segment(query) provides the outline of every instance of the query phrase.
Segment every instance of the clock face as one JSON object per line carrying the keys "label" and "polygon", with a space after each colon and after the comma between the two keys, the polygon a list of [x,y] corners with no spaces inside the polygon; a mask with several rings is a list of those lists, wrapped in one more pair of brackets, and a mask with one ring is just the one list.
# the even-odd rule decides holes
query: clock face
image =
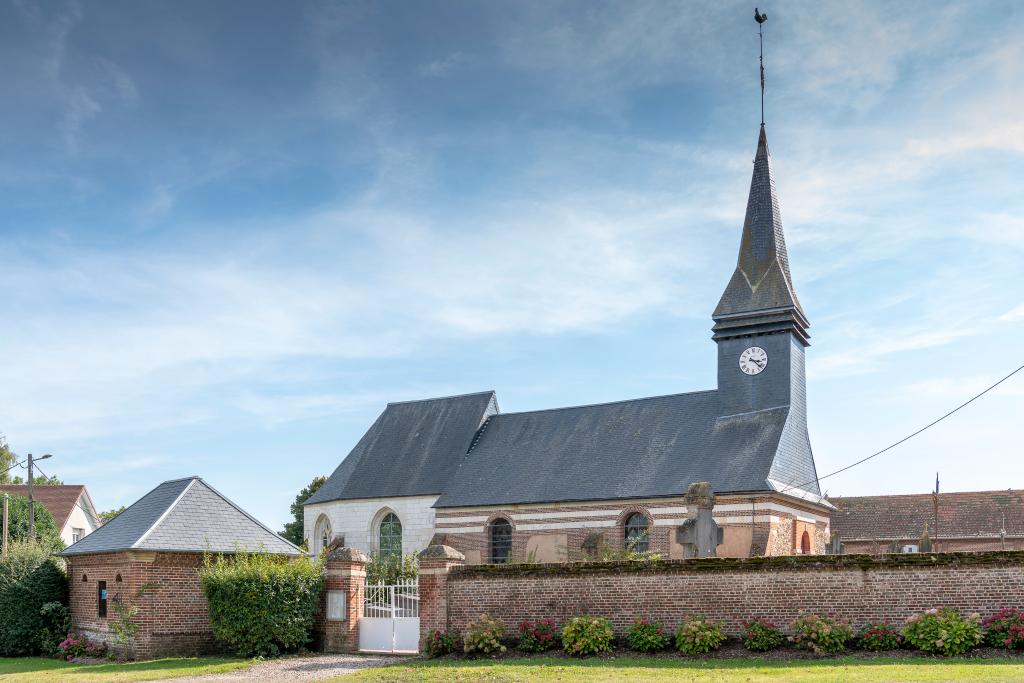
{"label": "clock face", "polygon": [[740,369],[745,373],[749,375],[756,375],[763,371],[767,365],[768,359],[766,351],[760,347],[749,347],[741,353],[739,360]]}

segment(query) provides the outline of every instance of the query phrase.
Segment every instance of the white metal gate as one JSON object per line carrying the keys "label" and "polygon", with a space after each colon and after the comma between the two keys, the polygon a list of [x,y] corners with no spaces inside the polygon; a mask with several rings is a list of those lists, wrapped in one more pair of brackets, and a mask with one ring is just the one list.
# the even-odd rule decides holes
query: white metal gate
{"label": "white metal gate", "polygon": [[419,644],[419,595],[418,580],[414,578],[390,585],[381,584],[373,585],[367,584],[365,588],[364,609],[359,625],[359,651],[372,652],[388,652],[417,653]]}

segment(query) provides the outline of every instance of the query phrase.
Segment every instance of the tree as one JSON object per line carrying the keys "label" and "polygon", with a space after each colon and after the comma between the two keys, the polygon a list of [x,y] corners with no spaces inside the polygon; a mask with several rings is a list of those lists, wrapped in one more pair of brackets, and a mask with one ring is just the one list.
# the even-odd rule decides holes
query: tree
{"label": "tree", "polygon": [[5,438],[0,434],[0,484],[5,484],[10,482],[12,476],[9,469],[14,466],[17,461],[17,455],[11,451]]}
{"label": "tree", "polygon": [[301,545],[304,540],[304,516],[303,503],[317,491],[328,479],[324,476],[317,476],[304,488],[299,493],[289,508],[295,520],[284,524],[284,529],[280,535],[296,545]]}
{"label": "tree", "polygon": [[[44,505],[36,501],[34,506],[35,510],[35,529],[36,537],[44,547],[54,551],[63,550],[65,546],[60,536],[60,532],[53,516]],[[11,494],[9,504],[9,532],[11,541],[22,541],[28,539],[28,501],[27,497]]]}
{"label": "tree", "polygon": [[106,511],[100,512],[99,515],[100,520],[105,524],[121,513],[127,508],[123,505],[118,508],[113,509]]}
{"label": "tree", "polygon": [[[37,474],[33,478],[34,485],[62,485],[63,481],[55,476],[46,476],[41,474]],[[14,477],[11,482],[12,484],[23,485],[27,482],[24,478],[19,475]]]}

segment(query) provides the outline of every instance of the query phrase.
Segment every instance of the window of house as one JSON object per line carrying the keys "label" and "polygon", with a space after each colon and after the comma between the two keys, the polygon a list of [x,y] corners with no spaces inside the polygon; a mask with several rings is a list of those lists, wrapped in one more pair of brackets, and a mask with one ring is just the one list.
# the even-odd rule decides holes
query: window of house
{"label": "window of house", "polygon": [[901,550],[903,554],[913,554],[919,552],[919,546],[915,544],[908,544],[902,546]]}
{"label": "window of house", "polygon": [[801,554],[811,554],[811,543],[809,534],[807,531],[803,531],[801,538],[800,549]]}
{"label": "window of house", "polygon": [[511,524],[507,519],[499,518],[492,521],[489,526],[489,542],[490,550],[489,554],[491,563],[505,563],[509,562],[511,552],[512,538],[512,528]]}
{"label": "window of house", "polygon": [[105,581],[98,581],[97,586],[97,615],[101,618],[106,618],[107,614],[107,587]]}
{"label": "window of house", "polygon": [[648,519],[641,513],[637,512],[632,514],[627,518],[624,529],[624,539],[626,549],[637,552],[646,552],[649,547],[649,538]]}
{"label": "window of house", "polygon": [[84,530],[79,528],[72,528],[72,543],[77,543],[84,535]]}

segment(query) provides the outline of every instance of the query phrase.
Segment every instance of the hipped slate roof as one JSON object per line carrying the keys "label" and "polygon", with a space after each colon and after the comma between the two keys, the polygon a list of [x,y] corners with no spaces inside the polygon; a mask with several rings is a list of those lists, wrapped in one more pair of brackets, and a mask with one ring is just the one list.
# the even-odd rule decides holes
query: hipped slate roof
{"label": "hipped slate roof", "polygon": [[469,448],[476,432],[487,417],[498,411],[494,391],[473,394],[389,404],[367,432],[324,484],[305,504],[312,504],[329,500],[440,494],[447,486]]}
{"label": "hipped slate roof", "polygon": [[789,410],[785,407],[720,418],[717,392],[706,391],[551,410],[493,415],[489,418],[476,443],[436,505],[440,507],[651,497],[681,495],[692,481],[709,481],[716,492],[770,491],[767,483]]}
{"label": "hipped slate roof", "polygon": [[[921,537],[925,524],[929,524],[929,535],[935,541],[933,494],[913,494],[831,498],[830,502],[838,508],[831,516],[832,529],[839,532],[842,541],[867,540],[888,541],[917,539]],[[939,538],[959,537],[968,538],[997,538],[1004,527],[1008,536],[1024,536],[1024,491],[1020,490],[940,493],[938,502]]]}
{"label": "hipped slate roof", "polygon": [[302,550],[279,536],[226,498],[197,476],[162,483],[96,531],[64,550],[60,555],[67,556],[133,550],[168,552],[198,552],[231,553],[239,549],[269,554],[302,555]]}
{"label": "hipped slate roof", "polygon": [[[69,517],[82,495],[86,490],[84,485],[40,485],[33,486],[33,499],[44,506],[53,515],[59,532],[67,523]],[[4,492],[27,498],[28,492],[28,485],[0,485],[0,493]],[[85,514],[93,519],[94,525],[100,522],[94,518],[93,511],[88,509],[88,507],[82,507]]]}

